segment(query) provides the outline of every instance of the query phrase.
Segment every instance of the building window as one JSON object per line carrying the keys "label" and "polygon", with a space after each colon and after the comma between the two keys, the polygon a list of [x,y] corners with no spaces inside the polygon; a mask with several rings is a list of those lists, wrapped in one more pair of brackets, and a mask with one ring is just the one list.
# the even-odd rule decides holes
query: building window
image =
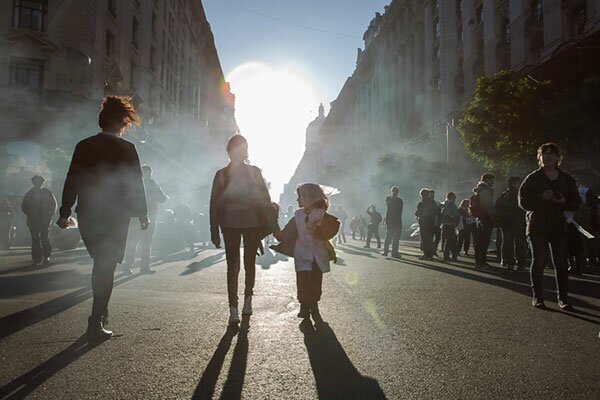
{"label": "building window", "polygon": [[131,60],[130,67],[130,87],[135,93],[135,82],[136,66],[134,62],[132,61]]}
{"label": "building window", "polygon": [[116,13],[117,4],[117,0],[108,0],[107,7],[109,12],[112,16],[116,18],[117,12]]}
{"label": "building window", "polygon": [[115,47],[114,49],[115,43],[115,39],[113,34],[109,31],[106,32],[105,49],[106,53],[106,57],[110,59],[114,59],[115,53]]}
{"label": "building window", "polygon": [[142,7],[141,6],[140,0],[134,0],[134,4],[138,10]]}
{"label": "building window", "polygon": [[156,37],[158,20],[156,13],[154,11],[152,12],[151,29],[153,37]]}
{"label": "building window", "polygon": [[476,8],[476,23],[479,24],[483,22],[484,16],[483,12],[484,14],[483,4],[479,4]]}
{"label": "building window", "polygon": [[156,55],[155,47],[151,46],[150,53],[150,63],[149,67],[152,72],[155,72],[155,65],[156,59],[155,61]]}
{"label": "building window", "polygon": [[506,19],[504,20],[503,39],[504,41],[503,42],[504,44],[509,45],[511,42],[511,34],[510,23],[508,19]]}
{"label": "building window", "polygon": [[462,10],[462,0],[457,0],[456,3],[456,15],[458,20],[461,20],[462,18],[463,13]]}
{"label": "building window", "polygon": [[33,30],[36,31],[46,31],[47,9],[48,7],[47,0],[14,0],[13,15],[13,26],[20,28]]}
{"label": "building window", "polygon": [[463,37],[464,31],[463,33],[463,28],[462,24],[459,24],[457,27],[457,39],[458,43],[461,43],[463,41]]}
{"label": "building window", "polygon": [[132,20],[132,43],[133,45],[137,50],[138,46],[139,26],[139,24],[136,18],[134,17]]}
{"label": "building window", "polygon": [[11,82],[12,86],[30,88],[43,88],[44,80],[44,60],[23,58],[11,58]]}
{"label": "building window", "polygon": [[439,38],[440,36],[440,22],[438,18],[437,17],[434,21],[434,36],[435,38]]}

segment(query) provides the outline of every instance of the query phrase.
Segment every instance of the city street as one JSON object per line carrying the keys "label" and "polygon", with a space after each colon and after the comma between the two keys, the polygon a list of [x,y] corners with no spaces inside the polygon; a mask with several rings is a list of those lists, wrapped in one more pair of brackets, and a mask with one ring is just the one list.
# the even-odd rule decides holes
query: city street
{"label": "city street", "polygon": [[179,253],[154,262],[155,275],[116,275],[108,325],[118,336],[97,346],[88,347],[83,336],[91,306],[90,277],[91,261],[84,249],[56,252],[51,266],[32,270],[26,248],[0,252],[0,398],[46,399],[213,399],[332,399],[598,399],[600,391],[600,274],[570,278],[574,312],[560,312],[555,302],[553,277],[546,274],[547,311],[532,308],[527,272],[511,272],[498,268],[474,271],[471,257],[461,257],[453,265],[418,260],[419,251],[414,242],[402,242],[402,260],[385,259],[376,249],[362,249],[362,242],[351,241],[338,247],[339,261],[324,278],[321,312],[327,324],[314,331],[312,326],[299,326],[293,260],[267,254],[258,260],[253,315],[237,329],[227,328],[226,270],[223,249],[206,249],[195,254]]}

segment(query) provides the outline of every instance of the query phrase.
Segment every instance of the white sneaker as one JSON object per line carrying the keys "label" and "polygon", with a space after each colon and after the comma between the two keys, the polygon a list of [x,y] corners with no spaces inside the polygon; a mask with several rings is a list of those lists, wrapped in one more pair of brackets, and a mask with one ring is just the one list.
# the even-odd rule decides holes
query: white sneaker
{"label": "white sneaker", "polygon": [[252,295],[245,297],[244,304],[242,312],[242,315],[252,315],[253,312],[252,307]]}
{"label": "white sneaker", "polygon": [[236,324],[240,322],[240,320],[238,312],[238,308],[234,306],[230,306],[230,311],[229,324]]}

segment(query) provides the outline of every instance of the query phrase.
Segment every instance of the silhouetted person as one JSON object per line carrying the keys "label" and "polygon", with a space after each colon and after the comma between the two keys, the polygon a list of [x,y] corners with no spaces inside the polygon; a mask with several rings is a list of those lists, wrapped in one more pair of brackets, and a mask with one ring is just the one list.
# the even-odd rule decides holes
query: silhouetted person
{"label": "silhouetted person", "polygon": [[419,258],[425,260],[432,260],[434,253],[434,248],[433,237],[436,215],[438,211],[436,202],[431,197],[430,189],[421,189],[420,193],[421,199],[417,206],[417,209],[415,213],[418,221],[421,240],[421,247],[424,254]]}
{"label": "silhouetted person", "polygon": [[145,164],[142,169],[147,205],[149,221],[148,229],[139,231],[135,228],[129,230],[124,268],[125,274],[131,274],[131,268],[134,263],[137,249],[139,248],[141,260],[140,273],[151,274],[156,272],[150,268],[150,256],[153,237],[156,227],[156,221],[158,208],[158,204],[166,202],[168,197],[157,183],[152,177],[152,168]]}
{"label": "silhouetted person", "polygon": [[444,243],[444,250],[443,257],[444,261],[449,261],[451,256],[453,261],[457,261],[458,251],[456,229],[460,221],[460,213],[455,203],[456,197],[455,193],[449,192],[441,206],[442,239]]}
{"label": "silhouetted person", "polygon": [[435,214],[435,218],[433,232],[433,242],[434,256],[438,256],[437,252],[439,247],[440,241],[442,241],[442,251],[444,247],[444,244],[442,240],[441,223],[441,204],[435,200],[435,191],[430,189],[430,199],[435,203],[437,210]]}
{"label": "silhouetted person", "polygon": [[356,233],[358,232],[359,218],[360,217],[356,216],[354,217],[353,217],[350,223],[350,227],[353,241],[354,240],[356,240]]}
{"label": "silhouetted person", "polygon": [[221,240],[219,234],[219,228],[223,235],[225,247],[227,266],[227,286],[230,311],[229,324],[240,323],[238,308],[238,279],[240,268],[240,247],[242,239],[244,244],[244,256],[245,282],[243,315],[252,315],[252,298],[255,281],[256,257],[259,246],[263,224],[260,207],[271,203],[269,193],[261,173],[260,169],[247,163],[248,153],[248,143],[242,135],[233,135],[227,143],[227,151],[230,161],[229,165],[217,172],[214,178],[210,201],[210,215],[211,241],[219,249],[221,245]]}
{"label": "silhouetted person", "polygon": [[8,250],[10,248],[12,231],[13,227],[12,220],[12,207],[8,199],[4,198],[0,203],[0,249],[4,250]]}
{"label": "silhouetted person", "polygon": [[182,201],[181,200],[174,210],[176,222],[180,232],[180,234],[185,246],[189,247],[189,253],[194,252],[195,246],[195,240],[193,226],[193,213],[191,207]]}
{"label": "silhouetted person", "polygon": [[385,236],[383,256],[387,256],[389,251],[390,242],[392,246],[391,257],[398,258],[401,256],[398,250],[400,237],[402,232],[402,223],[403,201],[402,199],[398,197],[399,189],[396,185],[391,188],[391,195],[386,198],[386,207],[387,205],[385,221],[387,229],[386,238]]}
{"label": "silhouetted person", "polygon": [[48,189],[42,186],[45,180],[42,176],[37,175],[31,178],[34,187],[24,195],[21,206],[22,210],[27,217],[27,225],[31,234],[31,252],[34,266],[45,265],[49,264],[52,248],[49,239],[49,233],[52,218],[56,211],[57,203],[54,194]]}
{"label": "silhouetted person", "polygon": [[470,207],[471,215],[477,218],[476,238],[475,249],[475,267],[487,267],[491,266],[487,262],[487,253],[491,238],[493,228],[496,221],[496,212],[494,208],[493,193],[493,188],[495,177],[492,173],[484,173],[477,185],[473,190],[473,194],[470,200]]}
{"label": "silhouetted person", "polygon": [[337,238],[339,243],[345,243],[347,242],[345,233],[346,221],[348,218],[348,216],[346,212],[341,205],[337,207],[337,211],[335,216],[337,217],[341,224],[339,232]]}
{"label": "silhouetted person", "polygon": [[104,98],[99,118],[99,125],[103,132],[78,142],[74,152],[64,187],[60,217],[56,224],[63,228],[68,227],[72,208],[76,201],[79,229],[83,240],[93,261],[92,279],[93,299],[92,312],[88,320],[87,336],[91,342],[110,338],[113,333],[104,328],[108,311],[107,307],[112,293],[114,273],[117,264],[122,262],[125,250],[130,217],[138,217],[142,231],[148,227],[147,209],[141,168],[137,151],[133,144],[121,138],[131,123],[139,124],[139,117],[127,97],[114,96]]}
{"label": "silhouetted person", "polygon": [[584,206],[589,216],[589,222],[587,228],[590,233],[596,237],[593,239],[584,239],[585,247],[588,260],[588,265],[590,268],[598,265],[598,239],[600,231],[599,227],[598,210],[600,203],[597,192],[585,185],[579,185],[579,191],[584,203]]}
{"label": "silhouetted person", "polygon": [[475,242],[475,237],[476,219],[470,215],[469,206],[469,199],[463,199],[460,204],[459,211],[461,218],[462,227],[459,231],[457,247],[459,251],[463,249],[465,257],[467,255],[470,247],[472,237],[474,244]]}
{"label": "silhouetted person", "polygon": [[382,221],[382,217],[380,213],[376,209],[375,205],[371,204],[366,211],[370,218],[370,222],[368,226],[367,236],[365,248],[370,248],[370,243],[373,236],[377,239],[377,249],[381,248],[381,242],[379,232],[379,227]]}
{"label": "silhouetted person", "polygon": [[522,181],[520,177],[510,177],[508,180],[508,189],[501,194],[496,201],[495,207],[498,215],[498,220],[501,231],[502,241],[501,250],[502,258],[501,265],[511,270],[517,265],[517,269],[520,270],[526,266],[526,228],[525,211],[519,207],[518,200],[518,192]]}
{"label": "silhouetted person", "polygon": [[364,216],[361,214],[359,217],[359,221],[358,228],[359,226],[360,239],[361,241],[366,239],[366,235],[367,225],[368,225]]}
{"label": "silhouetted person", "polygon": [[531,245],[533,258],[531,266],[530,274],[533,291],[533,306],[537,308],[544,308],[543,270],[546,263],[548,244],[550,244],[555,268],[555,273],[558,292],[558,304],[561,309],[568,310],[572,308],[568,301],[567,241],[567,229],[564,211],[576,211],[582,202],[574,179],[567,173],[558,167],[562,159],[561,149],[555,143],[547,143],[540,146],[537,151],[537,157],[540,168],[529,174],[523,182],[519,190],[519,204],[526,211],[527,225],[527,232]]}

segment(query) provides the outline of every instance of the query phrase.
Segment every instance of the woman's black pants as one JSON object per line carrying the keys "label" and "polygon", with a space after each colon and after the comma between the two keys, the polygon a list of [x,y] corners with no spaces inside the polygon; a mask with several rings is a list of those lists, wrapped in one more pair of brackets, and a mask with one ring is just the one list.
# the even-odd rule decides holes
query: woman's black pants
{"label": "woman's black pants", "polygon": [[244,253],[243,257],[245,273],[245,284],[244,297],[253,295],[253,290],[255,282],[256,258],[258,248],[260,240],[259,228],[222,228],[226,255],[227,269],[227,284],[229,305],[238,307],[238,280],[240,269],[240,246],[243,239]]}

